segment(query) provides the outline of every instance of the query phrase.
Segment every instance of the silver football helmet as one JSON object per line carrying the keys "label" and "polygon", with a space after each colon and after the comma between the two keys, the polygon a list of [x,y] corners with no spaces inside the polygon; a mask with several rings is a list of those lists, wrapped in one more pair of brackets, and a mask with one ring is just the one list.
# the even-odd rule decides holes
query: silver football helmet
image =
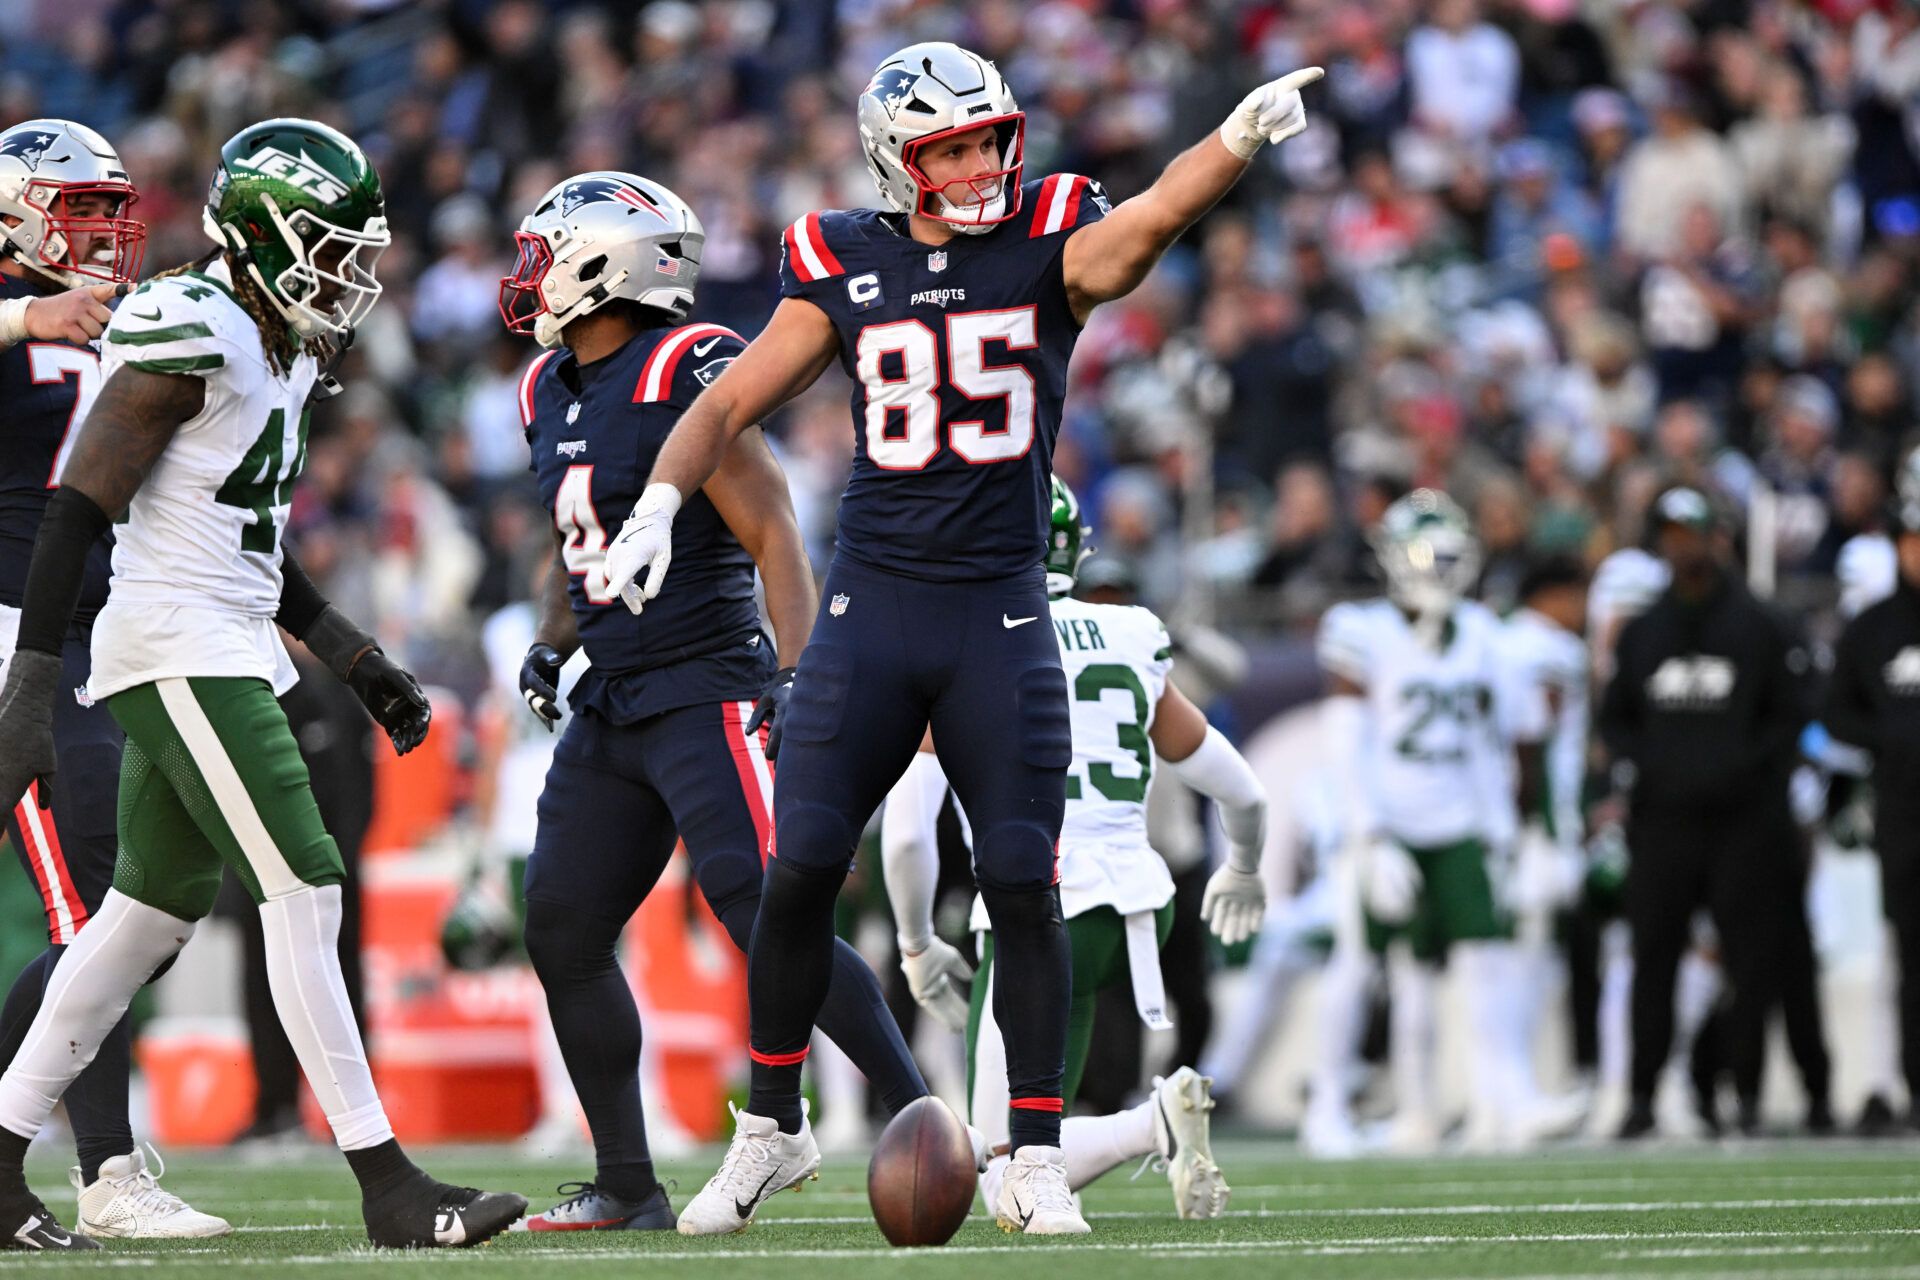
{"label": "silver football helmet", "polygon": [[692,310],[704,240],[704,227],[689,205],[664,186],[629,173],[597,170],[567,178],[545,194],[514,235],[519,254],[513,272],[502,278],[499,302],[502,317],[511,333],[532,333],[544,348],[559,345],[565,325],[618,297],[666,312],[678,323]]}
{"label": "silver football helmet", "polygon": [[1373,542],[1387,579],[1389,597],[1398,605],[1422,617],[1443,616],[1473,589],[1481,564],[1481,549],[1463,509],[1446,494],[1430,489],[1417,489],[1393,503],[1384,514]]}
{"label": "silver football helmet", "polygon": [[[945,223],[964,233],[979,234],[1019,213],[1025,118],[1003,78],[990,61],[946,41],[910,45],[882,61],[858,102],[858,125],[868,166],[885,201],[896,212],[922,215]],[[999,136],[1002,170],[937,186],[931,184],[917,162],[916,154],[936,138],[981,127],[994,126]]]}
{"label": "silver football helmet", "polygon": [[[57,119],[35,119],[0,132],[0,214],[18,220],[11,225],[0,224],[0,251],[65,287],[78,287],[88,283],[132,281],[137,275],[147,234],[143,224],[125,215],[139,197],[116,151],[98,132],[77,123]],[[105,196],[104,212],[75,213],[72,203],[85,196]],[[82,256],[76,256],[76,242],[91,241]]]}

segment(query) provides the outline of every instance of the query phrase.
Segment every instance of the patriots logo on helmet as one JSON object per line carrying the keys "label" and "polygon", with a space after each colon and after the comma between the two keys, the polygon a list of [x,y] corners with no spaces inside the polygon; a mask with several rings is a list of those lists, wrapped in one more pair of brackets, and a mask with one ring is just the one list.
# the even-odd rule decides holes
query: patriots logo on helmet
{"label": "patriots logo on helmet", "polygon": [[37,170],[38,165],[46,150],[58,140],[56,134],[45,132],[31,132],[0,140],[0,155],[16,156],[32,170]]}
{"label": "patriots logo on helmet", "polygon": [[913,87],[921,76],[902,67],[884,68],[876,73],[866,92],[877,99],[888,114],[889,119],[895,119],[899,110],[909,99]]}
{"label": "patriots logo on helmet", "polygon": [[615,201],[651,213],[665,221],[665,216],[657,204],[643,193],[615,180],[602,178],[590,178],[568,183],[557,198],[558,212],[565,218],[584,205],[605,200]]}

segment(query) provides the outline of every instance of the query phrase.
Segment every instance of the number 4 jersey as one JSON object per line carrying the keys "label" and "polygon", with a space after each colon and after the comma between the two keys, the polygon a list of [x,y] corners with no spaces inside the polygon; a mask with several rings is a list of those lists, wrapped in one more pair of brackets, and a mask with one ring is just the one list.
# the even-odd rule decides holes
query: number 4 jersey
{"label": "number 4 jersey", "polygon": [[744,347],[740,337],[720,325],[693,323],[639,333],[615,352],[582,367],[565,349],[543,354],[523,374],[519,398],[538,487],[560,535],[573,612],[590,665],[567,698],[571,711],[589,707],[614,724],[626,724],[684,706],[757,697],[774,669],[772,647],[762,635],[754,591],[754,562],[703,492],[688,497],[673,526],[673,566],[668,588],[636,617],[606,588],[605,551],[644,487],[658,452],[681,415]]}
{"label": "number 4 jersey", "polygon": [[281,592],[281,536],[306,455],[307,399],[318,373],[315,359],[301,353],[284,375],[268,365],[257,326],[234,297],[225,263],[219,260],[207,269],[152,280],[122,301],[102,341],[104,380],[124,369],[199,377],[205,388],[202,410],[178,428],[132,501],[125,523],[118,526],[109,599],[95,626],[89,692],[98,698],[163,677],[255,676],[282,692],[297,679],[273,624]]}
{"label": "number 4 jersey", "polygon": [[866,210],[811,213],[786,229],[780,275],[783,297],[805,299],[827,313],[838,335],[840,363],[854,383],[851,401],[856,443],[851,475],[839,508],[837,551],[870,567],[921,579],[955,581],[1005,578],[1034,569],[1043,558],[1050,507],[1051,457],[1061,421],[1069,358],[1080,331],[1069,306],[1062,273],[1062,251],[1071,233],[1104,217],[1108,201],[1098,185],[1083,177],[1059,175],[1023,185],[1019,213],[982,235],[957,235],[938,247],[913,240],[906,232],[904,216]]}

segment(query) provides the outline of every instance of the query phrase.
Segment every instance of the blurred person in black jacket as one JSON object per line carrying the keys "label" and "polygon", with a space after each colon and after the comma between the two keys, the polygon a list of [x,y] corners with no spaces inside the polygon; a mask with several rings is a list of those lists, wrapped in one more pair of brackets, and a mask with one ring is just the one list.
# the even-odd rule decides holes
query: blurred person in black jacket
{"label": "blurred person in black jacket", "polygon": [[1672,572],[1671,586],[1620,633],[1616,671],[1602,699],[1598,728],[1614,761],[1632,772],[1627,836],[1633,859],[1626,886],[1626,910],[1633,934],[1631,1107],[1620,1136],[1633,1139],[1654,1129],[1653,1093],[1673,1040],[1675,974],[1697,910],[1707,908],[1718,932],[1731,993],[1723,1025],[1725,1059],[1738,1091],[1742,1131],[1757,1130],[1766,1016],[1786,986],[1787,961],[1782,955],[1794,912],[1803,912],[1803,870],[1787,785],[1807,711],[1807,656],[1796,635],[1729,571],[1708,499],[1697,489],[1674,486],[1659,496],[1651,511],[1659,553]]}
{"label": "blurred person in black jacket", "polygon": [[1874,831],[1880,857],[1883,906],[1896,934],[1900,964],[1899,1008],[1903,1065],[1911,1099],[1910,1126],[1920,1129],[1920,794],[1911,783],[1920,776],[1920,497],[1910,495],[1897,506],[1894,522],[1898,577],[1892,594],[1858,615],[1840,637],[1824,711],[1825,723],[1832,736],[1872,753],[1875,809]]}

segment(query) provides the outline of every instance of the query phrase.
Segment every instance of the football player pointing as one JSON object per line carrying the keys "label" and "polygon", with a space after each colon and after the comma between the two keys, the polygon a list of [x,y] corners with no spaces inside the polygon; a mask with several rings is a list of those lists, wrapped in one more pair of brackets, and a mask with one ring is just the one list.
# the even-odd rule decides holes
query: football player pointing
{"label": "football player pointing", "polygon": [[0,1085],[0,1225],[9,1247],[63,1252],[88,1243],[61,1231],[24,1181],[26,1145],[123,1015],[138,987],[178,952],[214,903],[223,864],[231,865],[261,910],[274,1003],[308,1080],[360,1184],[368,1237],[379,1246],[453,1246],[483,1242],[524,1212],[524,1198],[442,1185],[412,1164],[394,1139],[349,1007],[338,960],[343,865],[313,800],[307,772],[276,696],[296,680],[276,627],[292,633],[353,690],[403,754],[424,740],[431,712],[414,679],[319,594],[280,544],[294,483],[305,465],[308,398],[320,375],[316,347],[345,341],[381,294],[373,267],[388,241],[380,181],[357,144],[323,124],[282,118],[247,127],[223,146],[203,220],[221,250],[189,268],[162,274],[127,299],[105,332],[105,379],[41,525],[26,579],[15,654],[0,699],[0,803],[55,773],[53,706],[63,680],[60,641],[74,612],[89,551],[121,512],[109,597],[94,627],[89,690],[127,734],[114,886],[55,972],[38,1015]]}
{"label": "football player pointing", "polygon": [[[780,705],[817,610],[817,595],[783,474],[759,429],[737,434],[719,468],[687,502],[674,534],[681,567],[674,593],[636,619],[606,587],[604,532],[630,509],[676,419],[745,345],[721,325],[690,323],[705,234],[696,213],[668,188],[628,173],[595,171],[564,180],[544,196],[519,230],[520,261],[500,292],[507,326],[557,350],[536,360],[523,379],[521,401],[542,500],[554,516],[557,561],[519,683],[531,710],[550,724],[558,717],[556,686],[565,656],[584,645],[591,663],[568,699],[572,714],[539,797],[537,834],[526,874],[526,948],[544,987],[557,1038],[595,1140],[598,1172],[559,1205],[528,1220],[531,1230],[672,1228],[674,1215],[652,1169],[638,1084],[642,1026],[615,949],[620,935],[665,868],[679,833],[706,901],[736,944],[746,949],[761,895]],[[833,981],[819,1020],[894,1111],[927,1093],[870,968],[844,941],[833,951]],[[763,634],[753,584],[757,565],[782,657]]]}
{"label": "football player pointing", "polygon": [[733,438],[813,382],[836,358],[854,381],[855,460],[838,515],[837,552],[824,589],[831,601],[798,665],[775,796],[776,857],[770,862],[749,963],[751,1092],[726,1163],[679,1218],[686,1234],[740,1230],[764,1196],[798,1183],[818,1157],[800,1105],[800,1066],[831,975],[832,910],[860,829],[911,760],[927,727],[976,833],[976,875],[1007,982],[995,984],[995,1016],[1006,1037],[1012,1160],[996,1212],[1029,1230],[1086,1231],[1071,1202],[1059,1141],[1070,975],[1054,864],[1071,749],[1066,685],[1051,629],[1042,566],[1050,508],[1050,467],[1072,347],[1093,307],[1132,291],[1170,244],[1237,181],[1258,149],[1305,128],[1299,89],[1322,73],[1303,69],[1251,93],[1219,131],[1183,152],[1145,193],[1110,209],[1098,185],[1071,174],[1024,182],[1023,116],[995,67],[951,43],[912,45],[885,60],[857,104],[861,145],[888,209],[811,213],[786,231],[781,303],[767,328],[681,419],[606,561],[610,587],[637,611],[664,586],[677,512],[721,463]]}

